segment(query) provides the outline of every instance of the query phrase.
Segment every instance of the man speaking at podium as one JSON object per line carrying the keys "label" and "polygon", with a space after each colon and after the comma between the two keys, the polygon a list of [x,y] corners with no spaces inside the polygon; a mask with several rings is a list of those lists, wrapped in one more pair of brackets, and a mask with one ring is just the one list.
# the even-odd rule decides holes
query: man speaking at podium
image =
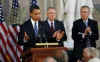
{"label": "man speaking at podium", "polygon": [[65,31],[64,24],[62,22],[55,19],[56,17],[56,12],[55,8],[51,7],[49,7],[47,11],[47,21],[46,19],[45,24],[44,28],[45,26],[45,31],[48,43],[52,43],[53,42],[54,43],[55,42],[59,43],[59,46],[63,46],[63,40],[64,42],[67,38]]}
{"label": "man speaking at podium", "polygon": [[37,47],[35,45],[35,43],[39,43],[37,42],[42,41],[43,29],[44,31],[43,26],[43,22],[41,22],[40,17],[40,8],[38,6],[34,5],[33,4],[30,8],[30,19],[24,23],[21,27],[20,32],[18,37],[19,43],[18,41],[19,44],[24,46],[24,50],[25,52],[28,48],[29,49],[33,47]]}

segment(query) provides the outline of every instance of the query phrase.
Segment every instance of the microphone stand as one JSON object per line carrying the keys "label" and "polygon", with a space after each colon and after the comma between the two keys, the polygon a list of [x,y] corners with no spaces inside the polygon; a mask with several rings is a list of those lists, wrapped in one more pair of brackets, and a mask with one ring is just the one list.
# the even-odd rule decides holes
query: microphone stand
{"label": "microphone stand", "polygon": [[42,43],[42,41],[41,34],[38,34],[39,42]]}
{"label": "microphone stand", "polygon": [[44,48],[48,48],[48,42],[45,34],[43,34],[43,36],[46,42],[46,47]]}
{"label": "microphone stand", "polygon": [[[39,43],[42,43],[42,38],[41,34],[38,34]],[[43,46],[40,46],[40,48],[43,48]]]}

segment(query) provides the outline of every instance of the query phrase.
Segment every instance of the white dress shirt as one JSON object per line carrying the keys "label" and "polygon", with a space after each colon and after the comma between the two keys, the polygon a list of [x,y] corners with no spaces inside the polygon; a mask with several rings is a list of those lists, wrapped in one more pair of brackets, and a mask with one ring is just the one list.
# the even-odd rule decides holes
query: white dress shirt
{"label": "white dress shirt", "polygon": [[53,27],[55,30],[54,21],[51,21],[48,19],[49,26],[51,27],[51,23],[53,23]]}
{"label": "white dress shirt", "polygon": [[36,22],[37,28],[38,30],[38,21],[34,21],[31,17],[31,22],[34,29],[35,24]]}

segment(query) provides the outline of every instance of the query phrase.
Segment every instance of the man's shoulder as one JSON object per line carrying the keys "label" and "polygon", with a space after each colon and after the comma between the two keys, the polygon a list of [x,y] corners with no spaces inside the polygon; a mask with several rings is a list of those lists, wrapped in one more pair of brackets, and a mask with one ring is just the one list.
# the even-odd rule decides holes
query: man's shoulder
{"label": "man's shoulder", "polygon": [[25,25],[31,22],[31,20],[29,19],[22,24]]}
{"label": "man's shoulder", "polygon": [[87,19],[90,21],[94,23],[97,23],[97,21],[93,19]]}
{"label": "man's shoulder", "polygon": [[49,21],[45,20],[44,19],[44,23],[47,23]]}
{"label": "man's shoulder", "polygon": [[78,19],[73,22],[75,23],[79,23],[83,20],[82,19]]}
{"label": "man's shoulder", "polygon": [[63,21],[58,20],[54,20],[56,24],[64,24]]}
{"label": "man's shoulder", "polygon": [[31,20],[30,19],[26,21],[20,26],[24,28],[24,27],[28,27],[29,24],[30,26]]}
{"label": "man's shoulder", "polygon": [[63,21],[56,19],[53,21],[60,23],[64,22]]}
{"label": "man's shoulder", "polygon": [[41,24],[44,24],[44,21],[42,20],[37,21]]}
{"label": "man's shoulder", "polygon": [[[61,21],[56,19],[55,18],[54,23],[59,24],[63,24],[63,21]],[[47,24],[48,24],[48,20],[45,20],[44,23]]]}

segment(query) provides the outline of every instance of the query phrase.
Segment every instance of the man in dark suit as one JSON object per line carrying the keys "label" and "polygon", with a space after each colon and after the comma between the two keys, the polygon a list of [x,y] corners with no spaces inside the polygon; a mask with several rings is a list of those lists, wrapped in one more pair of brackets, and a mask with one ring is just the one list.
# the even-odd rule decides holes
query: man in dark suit
{"label": "man in dark suit", "polygon": [[45,31],[47,39],[47,41],[52,43],[53,42],[58,42],[60,46],[63,46],[63,42],[61,41],[65,41],[67,38],[65,31],[64,24],[62,22],[55,19],[56,17],[56,12],[55,8],[51,7],[49,7],[47,13],[47,17],[48,17],[46,21],[45,22]]}
{"label": "man in dark suit", "polygon": [[28,48],[29,49],[33,47],[37,47],[35,45],[35,43],[40,41],[41,42],[42,41],[42,37],[43,31],[44,30],[42,26],[43,26],[43,22],[41,22],[40,17],[40,8],[38,6],[34,5],[33,4],[30,8],[30,16],[31,18],[22,25],[21,26],[20,32],[18,38],[19,42],[18,43],[24,46],[24,50],[25,52]]}
{"label": "man in dark suit", "polygon": [[98,40],[98,35],[99,37],[98,32],[98,25],[96,21],[89,18],[88,17],[90,12],[90,8],[87,6],[82,6],[80,10],[81,19],[76,20],[73,24],[72,33],[72,37],[74,41],[74,52],[73,50],[75,62],[76,62],[78,58],[79,60],[82,56],[81,57],[82,53],[82,50],[87,47],[96,47],[96,40]]}

